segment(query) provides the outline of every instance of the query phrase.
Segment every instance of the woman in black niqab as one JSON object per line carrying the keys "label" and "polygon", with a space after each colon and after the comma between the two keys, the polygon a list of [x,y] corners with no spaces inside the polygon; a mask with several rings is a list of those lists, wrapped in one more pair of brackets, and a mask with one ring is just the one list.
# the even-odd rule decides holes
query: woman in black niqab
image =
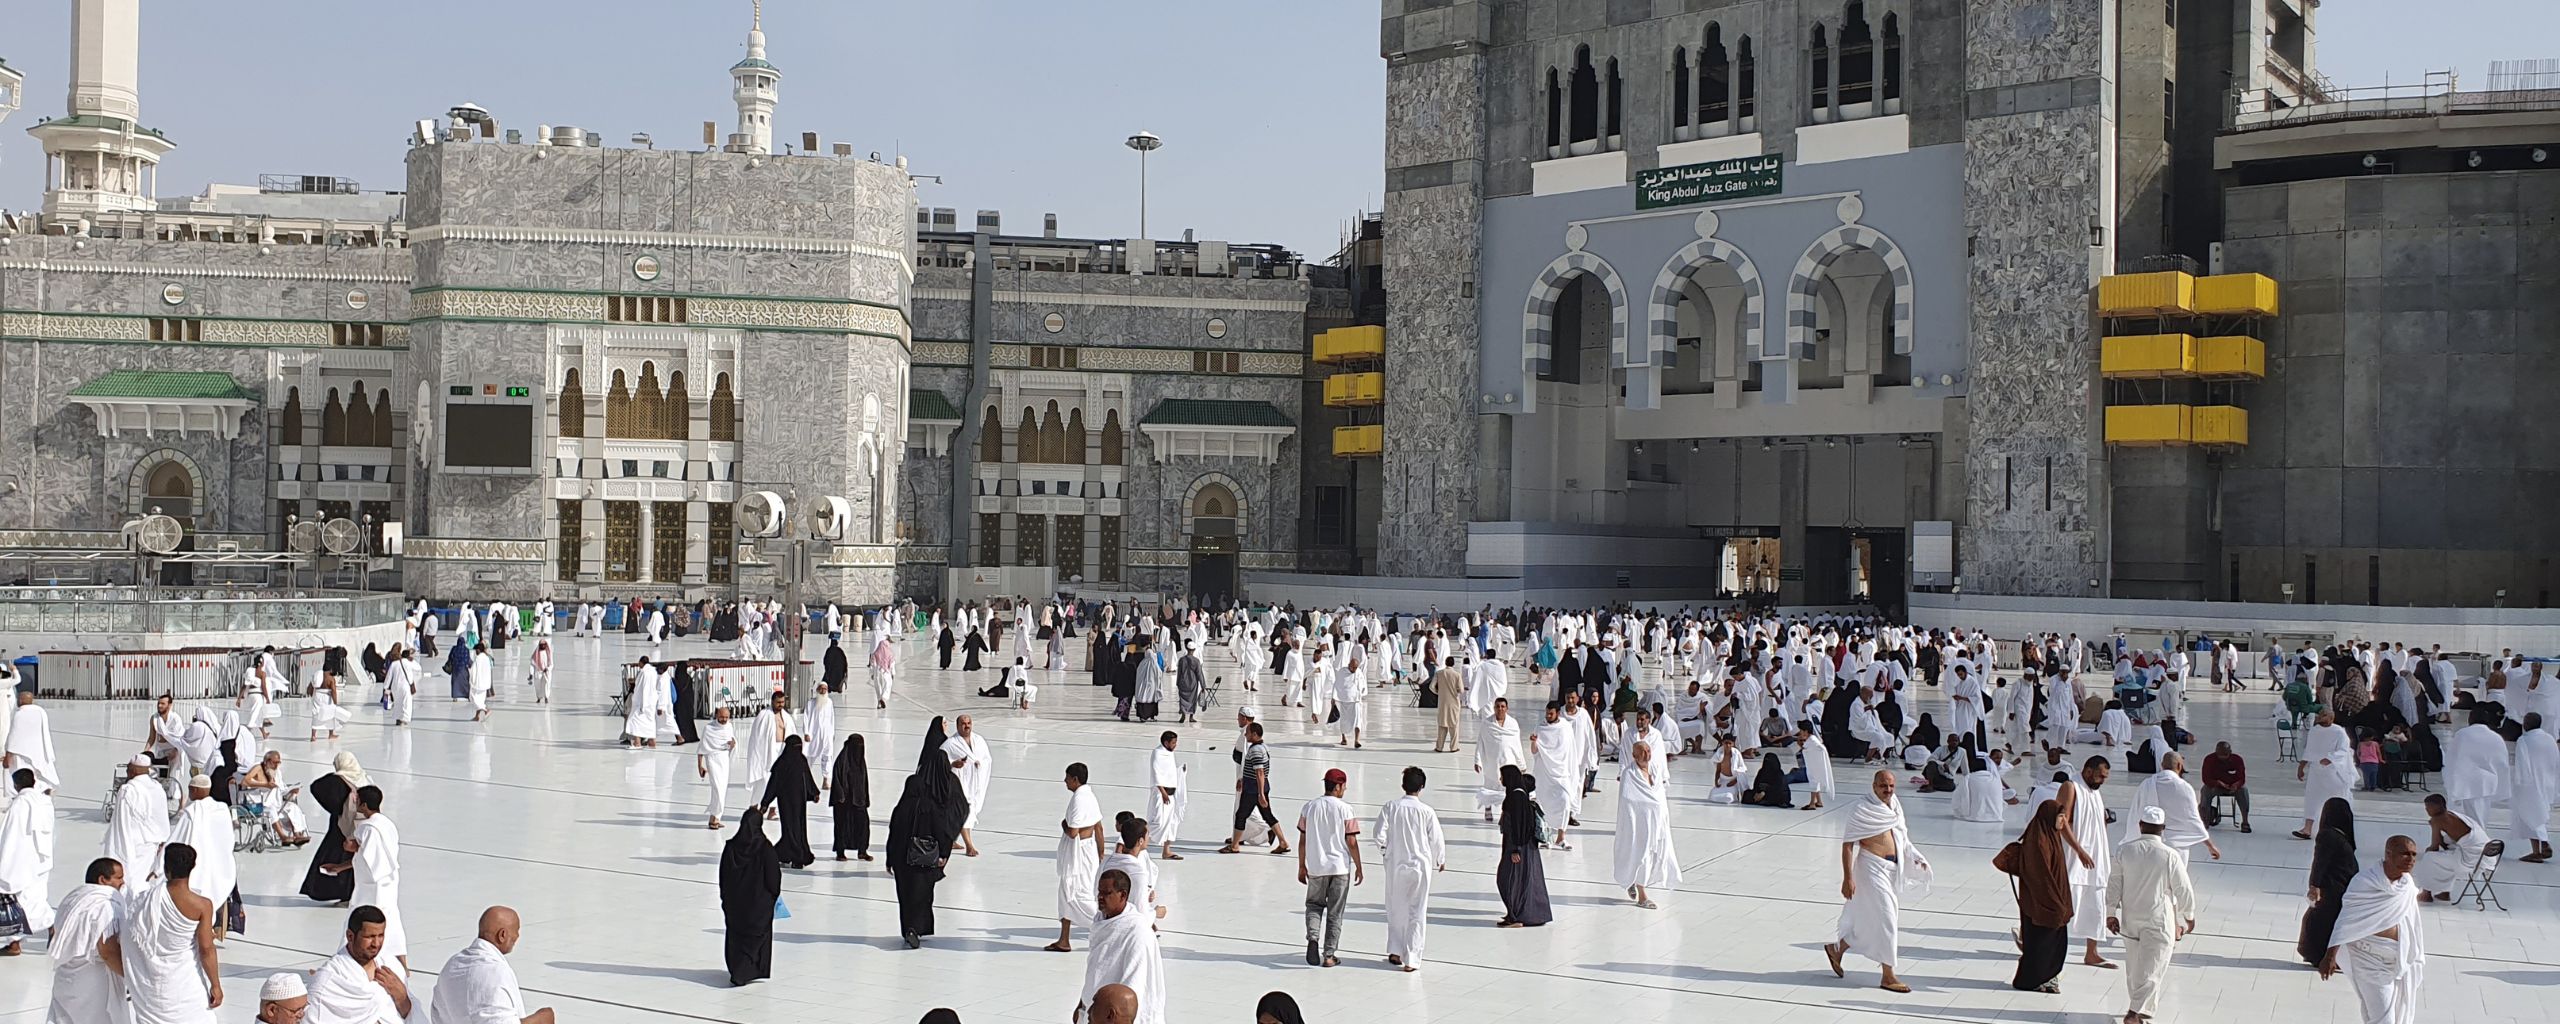
{"label": "woman in black niqab", "polygon": [[865,862],[875,859],[868,851],[870,831],[869,807],[871,803],[865,739],[859,732],[847,738],[832,767],[829,799],[834,818],[834,850],[837,861],[845,860],[848,849]]}
{"label": "woman in black niqab", "polygon": [[2354,812],[2348,799],[2334,797],[2327,800],[2321,810],[2313,858],[2310,867],[2307,892],[2312,902],[2302,917],[2297,953],[2308,963],[2317,966],[2326,955],[2347,888],[2361,868],[2357,861]]}
{"label": "woman in black niqab", "polygon": [[769,977],[772,959],[773,921],[781,890],[781,865],[775,848],[763,832],[761,808],[750,808],[744,813],[738,833],[727,842],[720,857],[718,883],[725,927],[724,954],[731,985],[740,986]]}
{"label": "woman in black niqab", "polygon": [[968,815],[968,802],[942,748],[947,739],[942,718],[937,715],[928,727],[915,771],[910,775],[889,819],[883,866],[892,874],[899,907],[901,935],[909,949],[920,947],[922,939],[935,933],[933,914],[934,888],[944,876],[944,868]]}
{"label": "woman in black niqab", "polygon": [[758,807],[771,809],[778,815],[782,836],[775,848],[782,864],[793,868],[805,868],[816,860],[808,843],[807,814],[809,805],[817,801],[819,791],[803,749],[803,739],[792,735],[785,742],[783,750],[777,757]]}

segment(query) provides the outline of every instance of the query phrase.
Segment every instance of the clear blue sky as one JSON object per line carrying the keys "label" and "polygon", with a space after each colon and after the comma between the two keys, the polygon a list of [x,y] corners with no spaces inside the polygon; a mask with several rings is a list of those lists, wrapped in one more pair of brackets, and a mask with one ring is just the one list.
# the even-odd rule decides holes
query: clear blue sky
{"label": "clear blue sky", "polygon": [[[928,205],[1003,211],[1009,230],[1036,230],[1041,212],[1057,212],[1067,234],[1120,236],[1136,232],[1135,158],[1119,141],[1142,127],[1168,140],[1152,160],[1151,226],[1165,238],[1193,226],[1205,237],[1283,243],[1317,256],[1330,253],[1349,218],[1380,203],[1383,80],[1375,0],[1035,2],[1031,0],[769,0],[770,58],[785,71],[777,139],[813,130],[862,151],[904,151],[917,171],[946,178],[921,192]],[[618,142],[641,130],[674,148],[697,145],[701,120],[732,120],[725,69],[742,54],[748,0],[440,0],[427,4],[351,0],[144,0],[144,119],[180,143],[162,170],[163,195],[191,193],[207,182],[254,183],[259,173],[341,174],[376,189],[399,188],[408,125],[464,99],[489,107],[510,127],[576,123]],[[2457,67],[2476,88],[2493,58],[2560,56],[2560,2],[2546,0],[2329,0],[2318,13],[2317,66],[2342,87],[2415,80],[2428,70]],[[5,0],[0,18],[0,56],[28,76],[28,104],[0,134],[0,207],[31,208],[40,201],[41,161],[23,125],[62,106],[69,0]]]}
{"label": "clear blue sky", "polygon": [[[1032,0],[766,0],[769,58],[784,71],[775,140],[796,144],[803,130],[868,151],[906,152],[916,173],[944,176],[919,192],[926,205],[1002,211],[1008,231],[1037,232],[1042,212],[1060,214],[1062,233],[1114,237],[1137,233],[1137,157],[1121,140],[1144,128],[1167,140],[1150,159],[1150,228],[1164,238],[1192,226],[1204,237],[1278,244],[1329,256],[1344,224],[1381,201],[1384,79],[1375,0],[1245,3],[1169,0],[1045,3]],[[143,0],[143,120],[179,143],[161,167],[161,195],[196,193],[209,181],[254,184],[259,173],[332,174],[355,178],[369,189],[400,189],[411,123],[466,99],[491,109],[507,128],[569,123],[602,133],[613,146],[644,130],[663,148],[698,148],[702,120],[734,121],[726,69],[743,55],[749,0]],[[27,76],[27,105],[0,130],[0,206],[27,210],[41,203],[41,153],[23,127],[63,107],[71,0],[0,0],[0,57]]]}

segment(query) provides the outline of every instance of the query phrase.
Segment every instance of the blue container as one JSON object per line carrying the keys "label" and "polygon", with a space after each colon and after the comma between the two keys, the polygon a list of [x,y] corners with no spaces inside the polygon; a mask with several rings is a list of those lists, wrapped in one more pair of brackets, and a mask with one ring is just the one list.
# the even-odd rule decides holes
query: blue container
{"label": "blue container", "polygon": [[32,693],[37,692],[38,668],[40,660],[36,655],[28,655],[16,659],[13,664],[18,675],[16,690]]}

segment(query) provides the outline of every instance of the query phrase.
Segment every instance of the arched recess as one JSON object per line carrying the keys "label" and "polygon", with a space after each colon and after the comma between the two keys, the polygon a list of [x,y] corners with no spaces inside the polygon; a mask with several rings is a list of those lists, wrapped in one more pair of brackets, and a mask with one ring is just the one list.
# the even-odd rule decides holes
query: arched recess
{"label": "arched recess", "polygon": [[1891,282],[1893,353],[1909,355],[1913,339],[1913,278],[1909,263],[1901,248],[1880,230],[1850,222],[1837,227],[1816,239],[1794,266],[1789,284],[1785,345],[1792,351],[1768,353],[1773,356],[1809,357],[1813,349],[1817,299],[1822,271],[1845,253],[1860,250],[1871,252],[1884,264]]}
{"label": "arched recess", "polygon": [[[1716,237],[1702,237],[1676,252],[1663,266],[1651,288],[1648,315],[1648,334],[1655,364],[1668,367],[1673,363],[1679,333],[1678,314],[1682,283],[1710,264],[1724,264],[1740,279],[1743,294],[1741,320],[1743,357],[1752,358],[1763,351],[1765,313],[1762,281],[1755,262],[1739,247]],[[1638,405],[1639,396],[1629,391],[1629,405]]]}
{"label": "arched recess", "polygon": [[[1552,335],[1555,306],[1571,279],[1578,274],[1588,274],[1600,281],[1610,300],[1612,365],[1622,367],[1629,364],[1627,340],[1628,303],[1624,284],[1612,266],[1595,254],[1577,249],[1563,254],[1544,268],[1531,287],[1524,307],[1523,342],[1524,375],[1533,379],[1553,373],[1554,352]],[[1532,404],[1524,393],[1524,412]]]}
{"label": "arched recess", "polygon": [[174,449],[158,449],[144,455],[136,461],[128,477],[127,511],[131,515],[145,515],[156,505],[163,513],[191,524],[196,510],[205,500],[206,478],[201,466],[184,453]]}
{"label": "arched recess", "polygon": [[1219,518],[1232,519],[1237,537],[1243,535],[1248,517],[1244,486],[1225,473],[1209,472],[1201,475],[1188,485],[1182,501],[1184,533],[1195,534],[1194,522],[1204,518]]}
{"label": "arched recess", "polygon": [[387,387],[376,390],[376,401],[374,410],[373,433],[370,443],[374,447],[389,448],[394,446],[394,425]]}
{"label": "arched recess", "polygon": [[557,395],[557,436],[564,438],[581,438],[585,436],[585,401],[577,367],[568,367]]}

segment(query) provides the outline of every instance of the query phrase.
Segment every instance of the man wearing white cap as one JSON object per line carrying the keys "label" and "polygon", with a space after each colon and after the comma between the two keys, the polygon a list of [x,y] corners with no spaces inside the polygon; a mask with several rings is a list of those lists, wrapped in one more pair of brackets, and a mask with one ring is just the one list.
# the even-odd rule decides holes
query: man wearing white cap
{"label": "man wearing white cap", "polygon": [[2152,1018],[2176,941],[2196,928],[2195,901],[2185,856],[2162,840],[2168,817],[2161,805],[2140,810],[2140,834],[2115,848],[2106,892],[2108,929],[2124,938],[2129,1007],[2124,1019],[2127,1024],[2139,1024]]}
{"label": "man wearing white cap", "polygon": [[212,781],[205,775],[195,775],[188,781],[189,799],[180,812],[168,842],[186,844],[198,852],[190,889],[211,902],[215,911],[213,934],[218,940],[227,931],[238,931],[237,922],[228,920],[225,909],[238,881],[232,806],[211,798]]}
{"label": "man wearing white cap", "polygon": [[166,790],[156,781],[149,778],[152,765],[147,754],[136,754],[128,764],[128,780],[117,789],[112,805],[102,853],[127,867],[135,883],[146,880],[160,862],[160,847],[170,839],[170,802]]}
{"label": "man wearing white cap", "polygon": [[257,1020],[263,1024],[300,1024],[309,1002],[306,985],[300,973],[279,972],[266,979],[260,991]]}

